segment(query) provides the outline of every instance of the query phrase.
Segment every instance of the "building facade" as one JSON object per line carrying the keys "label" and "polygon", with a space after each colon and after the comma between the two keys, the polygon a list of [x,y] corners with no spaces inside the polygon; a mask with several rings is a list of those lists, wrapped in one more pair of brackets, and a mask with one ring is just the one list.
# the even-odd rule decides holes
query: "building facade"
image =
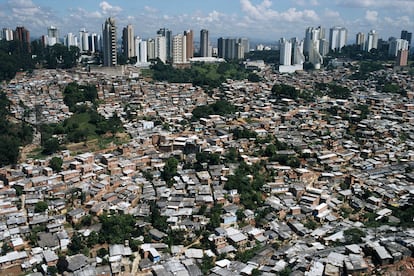
{"label": "building facade", "polygon": [[209,35],[208,30],[204,29],[203,28],[200,32],[200,56],[203,57],[208,57],[209,55]]}
{"label": "building facade", "polygon": [[371,30],[368,34],[366,44],[366,51],[368,51],[368,52],[372,49],[377,49],[378,47],[378,34],[375,30]]}
{"label": "building facade", "polygon": [[179,64],[186,63],[187,59],[186,36],[182,34],[179,34],[173,37],[173,59],[172,57],[173,64]]}
{"label": "building facade", "polygon": [[330,33],[329,40],[330,50],[335,51],[339,51],[346,45],[347,39],[347,28],[337,26],[330,29]]}
{"label": "building facade", "polygon": [[194,35],[192,30],[187,30],[183,32],[186,38],[186,53],[187,61],[194,57]]}
{"label": "building facade", "polygon": [[117,64],[117,35],[116,28],[115,19],[111,17],[109,17],[105,22],[103,26],[103,62],[104,66],[116,66]]}
{"label": "building facade", "polygon": [[133,26],[130,24],[123,28],[122,37],[122,48],[124,56],[128,59],[136,56],[135,50],[135,46],[134,31]]}

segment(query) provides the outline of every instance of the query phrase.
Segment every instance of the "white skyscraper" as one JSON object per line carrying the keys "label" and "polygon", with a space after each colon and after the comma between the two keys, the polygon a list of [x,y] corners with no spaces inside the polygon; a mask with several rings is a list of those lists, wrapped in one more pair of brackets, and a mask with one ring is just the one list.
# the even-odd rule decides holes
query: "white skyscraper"
{"label": "white skyscraper", "polygon": [[389,56],[396,57],[397,57],[398,53],[398,51],[403,50],[408,50],[409,46],[409,44],[407,40],[401,39],[394,39],[390,42],[389,49],[389,53],[388,51]]}
{"label": "white skyscraper", "polygon": [[296,39],[292,39],[292,43],[293,59],[293,64],[296,65],[303,65],[305,61],[305,57],[303,53],[304,42]]}
{"label": "white skyscraper", "polygon": [[378,34],[375,30],[371,30],[368,34],[367,38],[366,47],[366,51],[368,51],[368,52],[372,49],[377,49],[378,47]]}
{"label": "white skyscraper", "polygon": [[77,43],[77,38],[73,33],[69,33],[65,36],[64,41],[64,45],[69,48],[72,46],[78,46]]}
{"label": "white skyscraper", "polygon": [[186,44],[186,36],[182,34],[179,34],[173,37],[173,63],[176,64],[180,64],[185,63],[187,62],[186,51],[187,53]]}
{"label": "white skyscraper", "polygon": [[89,50],[89,44],[88,37],[89,35],[86,29],[81,29],[79,32],[79,38],[78,43],[79,43],[78,47],[79,47],[81,52],[88,52]]}
{"label": "white skyscraper", "polygon": [[279,72],[284,73],[292,73],[298,71],[303,70],[303,65],[305,61],[305,57],[303,54],[303,41],[299,41],[297,38],[293,38],[290,40],[286,40],[285,38],[281,38],[279,43],[280,53],[280,59]]}
{"label": "white skyscraper", "polygon": [[161,61],[165,63],[167,58],[166,39],[166,37],[164,36],[158,35],[155,39],[155,58],[159,58]]}
{"label": "white skyscraper", "polygon": [[288,65],[288,66],[292,64],[291,62],[292,56],[292,43],[284,38],[281,38],[280,41],[280,64],[283,65]]}
{"label": "white skyscraper", "polygon": [[136,37],[135,40],[135,50],[137,57],[137,64],[141,64],[146,63],[148,62],[147,57],[148,56],[147,49],[147,41],[143,41],[140,37]]}
{"label": "white skyscraper", "polygon": [[47,40],[47,44],[48,46],[52,46],[59,42],[59,32],[57,28],[53,26],[50,26],[48,29]]}
{"label": "white skyscraper", "polygon": [[148,39],[147,44],[147,55],[149,60],[155,59],[156,58],[155,51],[155,40],[153,39]]}
{"label": "white skyscraper", "polygon": [[343,27],[334,27],[330,29],[330,35],[329,40],[330,50],[335,51],[339,51],[346,45],[347,39],[347,29]]}
{"label": "white skyscraper", "polygon": [[325,38],[325,29],[320,26],[316,28],[310,27],[308,27],[305,32],[304,49],[304,53],[308,55],[309,55],[310,52],[312,47],[317,47],[319,50],[319,40]]}
{"label": "white skyscraper", "polygon": [[356,39],[356,45],[360,46],[360,49],[363,50],[365,49],[365,34],[361,32],[359,32],[358,34],[357,32]]}
{"label": "white skyscraper", "polygon": [[319,50],[317,46],[319,43],[316,42],[318,41],[314,41],[314,45],[315,46],[311,47],[311,50],[309,54],[309,62],[313,64],[315,69],[320,69],[320,68],[323,63],[323,58],[321,54],[320,55]]}
{"label": "white skyscraper", "polygon": [[8,28],[3,28],[2,33],[2,39],[8,41],[14,40],[13,39],[13,30]]}

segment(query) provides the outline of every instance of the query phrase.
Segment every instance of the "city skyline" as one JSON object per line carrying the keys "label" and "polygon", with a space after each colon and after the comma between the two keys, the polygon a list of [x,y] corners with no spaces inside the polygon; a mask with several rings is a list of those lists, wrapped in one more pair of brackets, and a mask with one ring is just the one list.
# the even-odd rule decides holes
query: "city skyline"
{"label": "city skyline", "polygon": [[97,0],[85,1],[73,1],[55,2],[43,0],[10,0],[0,4],[0,26],[12,28],[17,25],[21,25],[30,30],[33,38],[39,37],[47,33],[47,28],[54,25],[59,29],[62,40],[64,34],[84,28],[91,32],[100,32],[103,20],[110,16],[115,17],[117,21],[117,26],[133,25],[135,29],[135,34],[145,38],[153,37],[156,30],[165,27],[173,31],[173,35],[178,34],[187,29],[193,29],[198,36],[198,30],[205,29],[209,30],[209,36],[213,38],[224,36],[244,36],[254,40],[273,42],[278,41],[280,37],[304,37],[304,29],[309,26],[321,25],[327,29],[336,26],[342,26],[348,29],[348,43],[353,43],[352,38],[359,32],[367,33],[370,29],[375,29],[381,38],[386,39],[391,36],[399,36],[401,29],[406,29],[411,32],[414,28],[414,21],[412,17],[414,13],[414,1],[400,0],[396,1],[348,0],[338,0],[334,1],[316,0],[307,1],[301,0],[281,1],[259,0],[233,0],[225,2],[214,0],[208,2],[183,0],[163,1],[101,1]]}

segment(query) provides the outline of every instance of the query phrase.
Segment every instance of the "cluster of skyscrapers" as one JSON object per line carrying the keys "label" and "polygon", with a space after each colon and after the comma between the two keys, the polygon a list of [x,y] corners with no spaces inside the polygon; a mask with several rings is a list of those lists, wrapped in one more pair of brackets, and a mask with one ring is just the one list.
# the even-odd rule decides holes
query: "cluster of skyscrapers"
{"label": "cluster of skyscrapers", "polygon": [[14,30],[7,28],[3,28],[2,31],[2,39],[9,41],[13,40],[21,42],[24,47],[30,52],[30,33],[26,28],[22,26],[19,26]]}
{"label": "cluster of skyscrapers", "polygon": [[[144,40],[140,37],[135,35],[133,26],[129,24],[122,29],[122,38],[121,53],[128,60],[136,59],[138,65],[148,65],[148,60],[159,59],[164,62],[168,62],[176,65],[188,63],[195,56],[194,35],[193,30],[187,30],[182,33],[173,35],[171,30],[164,28],[158,30],[155,37]],[[290,72],[303,69],[303,64],[307,61],[313,64],[316,69],[320,68],[324,58],[330,51],[339,52],[347,44],[348,32],[346,28],[338,26],[330,28],[328,40],[325,35],[325,28],[319,27],[308,27],[305,31],[305,36],[303,40],[296,38],[289,39],[281,38],[279,42],[280,52],[280,72]],[[117,28],[115,19],[110,17],[106,19],[102,27],[102,35],[95,33],[90,33],[85,29],[81,29],[78,36],[72,33],[65,34],[63,44],[68,47],[75,46],[79,48],[82,53],[91,53],[102,52],[104,66],[115,66],[118,62],[118,43]],[[245,54],[250,51],[249,39],[245,38],[232,38],[220,37],[217,41],[217,47],[211,47],[208,29],[201,29],[198,57],[205,58],[215,57],[227,59],[243,59]],[[407,59],[412,36],[410,32],[403,30],[400,38],[390,38],[387,43],[389,56],[397,57],[403,60]],[[362,50],[369,51],[379,48],[379,40],[378,33],[372,29],[367,35],[361,32],[356,35],[356,43]],[[25,43],[30,51],[30,32],[23,27],[18,27],[14,30],[3,27],[2,34],[2,39],[9,40],[18,40]],[[41,40],[44,46],[52,46],[60,42],[58,27],[51,26],[47,30],[47,35],[42,36]]]}
{"label": "cluster of skyscrapers", "polygon": [[[305,32],[305,37],[303,41],[293,38],[289,41],[282,37],[279,42],[280,52],[280,63],[279,72],[292,72],[303,69],[303,65],[305,61],[313,64],[316,69],[320,68],[324,57],[330,52],[340,52],[343,47],[347,45],[348,32],[346,28],[337,26],[330,28],[328,41],[325,37],[325,29],[320,26],[318,27],[308,27]],[[389,57],[397,57],[397,65],[406,65],[412,34],[404,29],[401,33],[401,38],[397,38],[391,37],[387,43]],[[365,40],[365,34],[360,32],[356,36],[356,45],[360,46],[360,50],[370,51],[379,47],[379,41],[378,34],[375,30],[371,30],[367,35]]]}

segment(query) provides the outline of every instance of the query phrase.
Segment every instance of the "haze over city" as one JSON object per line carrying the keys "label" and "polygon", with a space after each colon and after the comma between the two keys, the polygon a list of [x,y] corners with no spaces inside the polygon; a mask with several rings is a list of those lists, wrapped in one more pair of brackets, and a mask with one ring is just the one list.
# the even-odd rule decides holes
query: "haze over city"
{"label": "haze over city", "polygon": [[[209,29],[212,37],[229,36],[245,36],[253,40],[276,41],[281,37],[303,37],[305,28],[309,26],[321,25],[327,28],[337,25],[346,27],[349,31],[350,38],[359,32],[367,32],[371,29],[377,30],[381,37],[398,36],[401,29],[414,29],[414,1],[402,0],[391,1],[381,0],[337,0],[333,1],[317,0],[306,1],[302,0],[279,1],[261,0],[198,1],[182,0],[163,1],[159,0],[147,1],[102,1],[96,0],[84,1],[8,0],[0,4],[0,26],[13,28],[17,25],[23,25],[30,29],[33,38],[38,37],[46,33],[47,27],[52,25],[58,27],[63,35],[68,32],[76,32],[81,28],[85,28],[92,32],[101,32],[104,19],[109,16],[116,17],[118,26],[129,24],[134,24],[136,34],[144,38],[151,37],[158,28],[167,27],[177,34],[188,28],[196,30],[204,28]],[[353,39],[349,39],[348,43],[354,43]]]}

